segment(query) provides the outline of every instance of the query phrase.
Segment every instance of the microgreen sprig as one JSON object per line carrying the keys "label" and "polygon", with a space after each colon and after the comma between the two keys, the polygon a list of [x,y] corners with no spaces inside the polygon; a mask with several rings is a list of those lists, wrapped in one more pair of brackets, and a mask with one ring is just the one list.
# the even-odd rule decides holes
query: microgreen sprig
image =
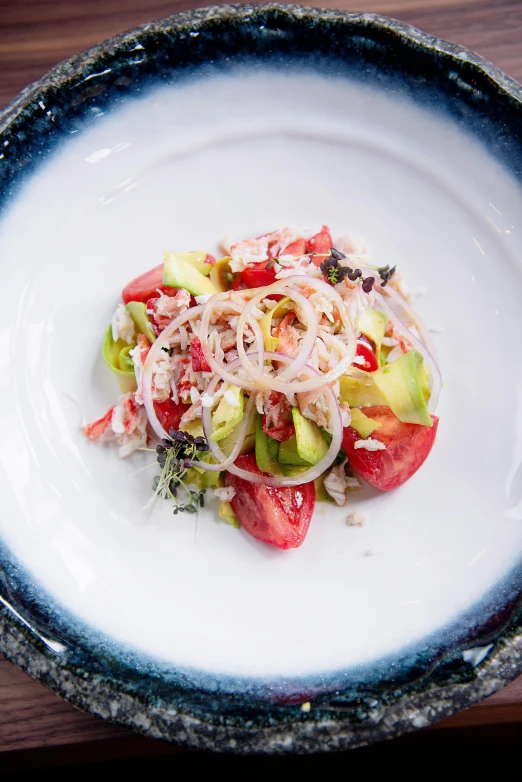
{"label": "microgreen sprig", "polygon": [[377,270],[381,278],[381,287],[385,287],[393,275],[396,271],[396,266],[390,268],[388,264],[387,266],[381,267],[377,269]]}
{"label": "microgreen sprig", "polygon": [[[204,507],[204,490],[198,491],[189,489],[185,482],[189,470],[192,466],[192,462],[200,458],[200,455],[208,451],[208,444],[203,437],[193,437],[190,433],[171,429],[169,430],[170,439],[164,438],[156,448],[157,461],[161,468],[160,475],[155,477],[152,488],[155,494],[166,499],[171,499],[174,506],[173,510],[174,514],[181,512],[195,513],[199,507]],[[181,489],[183,501],[180,501],[178,494]]]}
{"label": "microgreen sprig", "polygon": [[375,280],[373,277],[363,278],[361,269],[357,268],[353,269],[347,266],[341,266],[339,262],[346,258],[345,254],[331,247],[329,257],[320,264],[320,269],[327,281],[334,285],[339,284],[346,276],[350,281],[354,282],[361,278],[362,282],[362,288],[365,293],[369,293],[372,289]]}

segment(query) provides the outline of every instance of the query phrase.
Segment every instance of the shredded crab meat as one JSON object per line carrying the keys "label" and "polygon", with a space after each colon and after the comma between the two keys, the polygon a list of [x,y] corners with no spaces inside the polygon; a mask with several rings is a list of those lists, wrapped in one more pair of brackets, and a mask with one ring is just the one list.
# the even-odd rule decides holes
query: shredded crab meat
{"label": "shredded crab meat", "polygon": [[348,463],[346,459],[344,461],[330,470],[324,481],[324,486],[329,495],[339,506],[343,506],[347,503],[349,491],[361,488],[361,482],[356,478],[348,473]]}
{"label": "shredded crab meat", "polygon": [[231,502],[233,498],[234,498],[236,494],[236,489],[232,486],[227,487],[214,488],[214,495],[219,498],[223,502]]}
{"label": "shredded crab meat", "polygon": [[111,323],[112,335],[113,341],[123,340],[125,342],[129,345],[133,344],[136,330],[134,322],[131,316],[123,304],[119,304],[113,315]]}

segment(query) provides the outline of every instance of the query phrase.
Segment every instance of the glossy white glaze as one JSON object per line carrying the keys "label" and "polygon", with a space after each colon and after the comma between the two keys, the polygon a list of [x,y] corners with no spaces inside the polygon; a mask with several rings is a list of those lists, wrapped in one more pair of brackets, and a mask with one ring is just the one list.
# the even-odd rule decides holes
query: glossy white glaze
{"label": "glossy white glaze", "polygon": [[[90,128],[72,137],[27,181],[0,227],[0,262],[5,283],[0,289],[0,535],[29,571],[65,606],[102,633],[173,663],[224,673],[273,676],[323,672],[375,659],[441,628],[490,589],[520,558],[522,539],[522,368],[516,359],[522,329],[520,235],[521,193],[510,178],[475,142],[457,132],[451,122],[388,94],[304,72],[266,73],[258,71],[160,89],[92,120]],[[150,452],[119,462],[110,446],[91,445],[80,433],[81,416],[96,418],[115,400],[119,390],[100,356],[100,343],[123,284],[161,261],[163,250],[215,249],[218,238],[248,236],[288,224],[318,225],[329,223],[337,235],[348,229],[365,236],[378,263],[398,264],[412,288],[425,285],[429,292],[417,305],[428,325],[445,329],[435,337],[444,373],[438,442],[427,464],[404,488],[385,495],[368,491],[343,510],[319,505],[303,547],[290,553],[271,550],[205,512],[198,518],[172,515],[166,505],[144,515],[154,468],[135,472],[155,459]],[[367,527],[351,528],[344,520],[353,509],[368,516]]]}

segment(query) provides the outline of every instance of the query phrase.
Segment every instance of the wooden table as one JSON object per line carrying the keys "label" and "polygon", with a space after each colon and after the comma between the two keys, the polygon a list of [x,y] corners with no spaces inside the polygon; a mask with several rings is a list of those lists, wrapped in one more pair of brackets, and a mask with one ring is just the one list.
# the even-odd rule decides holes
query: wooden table
{"label": "wooden table", "polygon": [[[0,769],[16,768],[120,758],[132,759],[165,756],[175,753],[176,749],[160,742],[138,736],[128,730],[111,726],[75,709],[0,657],[0,754]],[[4,105],[24,86],[41,75],[55,63],[109,36],[147,21],[196,6],[190,0],[24,0],[0,0],[0,105]],[[326,6],[376,12],[399,18],[435,35],[458,42],[477,51],[497,64],[513,77],[522,81],[522,0],[352,0],[333,0]],[[416,746],[428,737],[444,736],[446,740],[450,733],[475,726],[522,725],[522,677],[486,701],[415,736],[393,742],[393,747]]]}

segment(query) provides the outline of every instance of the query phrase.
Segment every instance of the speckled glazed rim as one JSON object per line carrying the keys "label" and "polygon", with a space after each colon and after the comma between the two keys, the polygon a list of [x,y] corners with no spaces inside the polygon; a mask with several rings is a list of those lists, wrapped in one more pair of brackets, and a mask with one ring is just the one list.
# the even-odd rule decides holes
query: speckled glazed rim
{"label": "speckled glazed rim", "polygon": [[[214,699],[213,708],[208,708],[208,719],[196,718],[183,708],[183,697],[166,701],[146,699],[126,684],[123,673],[118,679],[118,671],[89,670],[64,660],[44,635],[35,632],[25,618],[0,596],[0,651],[12,662],[74,705],[114,723],[131,727],[144,734],[194,748],[243,753],[305,753],[353,748],[406,733],[464,709],[502,687],[522,672],[522,618],[519,601],[511,605],[500,630],[496,626],[489,637],[485,627],[476,644],[485,650],[478,653],[479,664],[449,664],[445,657],[434,660],[430,671],[419,671],[419,679],[405,688],[390,686],[379,700],[361,697],[350,701],[332,697],[307,711],[298,706],[288,708],[285,718],[275,716],[260,723],[249,719],[232,720],[220,713],[219,696],[205,695]],[[58,94],[89,74],[104,56],[116,57],[131,45],[151,36],[167,36],[171,44],[184,38],[190,32],[219,27],[222,31],[240,25],[279,25],[296,30],[318,24],[349,36],[354,33],[370,42],[377,40],[414,58],[439,62],[467,83],[477,81],[495,100],[495,112],[499,107],[522,125],[522,87],[489,62],[460,46],[430,37],[406,24],[376,15],[271,4],[210,7],[169,17],[115,37],[60,64],[20,93],[0,115],[0,133],[17,134],[20,152],[13,156],[13,167],[1,183],[8,192],[14,176],[34,163],[23,150],[24,127],[37,122],[39,108],[50,93]],[[514,174],[522,174],[515,164]]]}

